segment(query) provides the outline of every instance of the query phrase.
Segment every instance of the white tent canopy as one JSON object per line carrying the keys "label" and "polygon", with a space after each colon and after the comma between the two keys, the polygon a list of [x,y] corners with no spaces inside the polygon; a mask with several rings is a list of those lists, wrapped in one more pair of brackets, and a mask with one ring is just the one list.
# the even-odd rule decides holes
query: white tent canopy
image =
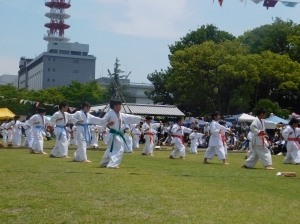
{"label": "white tent canopy", "polygon": [[238,122],[252,122],[255,118],[255,117],[244,113],[238,118]]}

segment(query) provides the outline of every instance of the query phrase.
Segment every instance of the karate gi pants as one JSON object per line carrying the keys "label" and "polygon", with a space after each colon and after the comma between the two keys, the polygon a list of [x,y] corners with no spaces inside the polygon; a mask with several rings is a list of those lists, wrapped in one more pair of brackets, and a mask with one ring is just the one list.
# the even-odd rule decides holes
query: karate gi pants
{"label": "karate gi pants", "polygon": [[10,143],[12,142],[12,130],[8,130],[7,133],[7,139],[8,137],[7,142]]}
{"label": "karate gi pants", "polygon": [[249,146],[249,151],[248,149],[246,156],[247,154],[247,158],[249,158],[252,154],[253,149],[252,148],[252,144],[250,141]]}
{"label": "karate gi pants", "polygon": [[21,144],[21,138],[22,134],[18,133],[15,133],[14,131],[13,136],[13,145],[16,146],[20,146]]}
{"label": "karate gi pants", "polygon": [[112,152],[110,152],[111,147],[113,138],[109,133],[110,137],[108,141],[108,147],[104,154],[104,155],[100,163],[100,165],[101,167],[114,168],[118,167],[120,164],[121,163],[124,151],[124,144],[125,144],[123,140],[120,136],[116,135],[115,135]]}
{"label": "karate gi pants", "polygon": [[225,153],[224,146],[222,145],[218,145],[216,146],[209,146],[206,150],[204,158],[210,159],[211,160],[213,159],[215,155],[217,155],[219,160],[224,160],[226,158]]}
{"label": "karate gi pants", "polygon": [[[148,155],[149,154],[153,154],[154,143],[151,143],[150,140],[150,135],[146,135],[144,136],[145,140],[145,145],[143,151],[143,153]],[[154,135],[153,138],[154,140]]]}
{"label": "karate gi pants", "polygon": [[300,151],[297,146],[295,142],[290,142],[290,140],[287,144],[287,153],[285,158],[283,162],[283,163],[288,164],[295,162],[293,163],[298,164],[300,163]]}
{"label": "karate gi pants", "polygon": [[54,133],[56,137],[56,142],[55,146],[52,151],[51,154],[56,157],[63,156],[68,156],[68,139],[65,130],[62,130],[60,141],[59,139],[61,128],[56,127],[54,131]]}
{"label": "karate gi pants", "polygon": [[43,145],[44,141],[43,136],[43,132],[38,128],[33,128],[33,137],[32,150],[33,150],[37,152],[39,152],[43,151]]}
{"label": "karate gi pants", "polygon": [[185,157],[185,147],[182,143],[181,139],[176,137],[174,137],[173,140],[174,146],[175,148],[171,154],[172,157],[175,158],[176,158],[177,154],[179,153],[181,157]]}
{"label": "karate gi pants", "polygon": [[[126,140],[127,146],[125,144],[124,151],[124,152],[129,153],[129,152],[133,152],[132,141],[133,140]],[[127,147],[128,145],[128,149]]]}
{"label": "karate gi pants", "polygon": [[272,162],[271,153],[269,149],[261,145],[252,145],[252,154],[245,162],[245,166],[250,167],[248,168],[253,168],[256,164],[259,159],[260,159],[264,167],[271,166],[272,164]]}
{"label": "karate gi pants", "polygon": [[[87,145],[86,138],[84,134],[85,133],[78,132],[77,135],[77,139],[78,147],[74,154],[74,160],[80,162],[85,161],[83,160],[87,160],[87,156],[86,151]],[[87,141],[89,140],[87,137]]]}
{"label": "karate gi pants", "polygon": [[92,146],[96,148],[98,148],[98,135],[100,134],[96,133],[92,133],[91,147]]}
{"label": "karate gi pants", "polygon": [[7,141],[7,133],[4,129],[2,132],[3,138],[3,142],[6,143]]}
{"label": "karate gi pants", "polygon": [[198,148],[197,142],[192,140],[191,142],[190,153],[195,154],[197,153],[197,146]]}
{"label": "karate gi pants", "polygon": [[138,135],[135,135],[133,141],[133,148],[139,148],[139,142],[140,140]]}

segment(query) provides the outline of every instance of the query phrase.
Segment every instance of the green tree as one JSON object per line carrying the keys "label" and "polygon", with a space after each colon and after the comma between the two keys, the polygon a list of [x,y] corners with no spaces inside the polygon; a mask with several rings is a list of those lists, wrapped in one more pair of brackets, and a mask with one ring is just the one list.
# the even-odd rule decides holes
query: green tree
{"label": "green tree", "polygon": [[267,113],[267,117],[269,117],[271,113],[282,118],[283,118],[287,119],[290,113],[290,111],[285,109],[281,109],[278,104],[277,102],[273,102],[267,99],[260,99],[253,111],[255,111],[260,108],[262,108],[266,109]]}
{"label": "green tree", "polygon": [[152,73],[147,76],[147,79],[153,84],[154,88],[153,90],[147,91],[145,93],[148,98],[152,99],[155,104],[159,103],[163,104],[167,104],[171,105],[174,104],[173,97],[173,95],[166,87],[167,82],[168,84],[168,80],[172,72],[170,68],[164,71],[162,69],[160,72],[156,71]]}

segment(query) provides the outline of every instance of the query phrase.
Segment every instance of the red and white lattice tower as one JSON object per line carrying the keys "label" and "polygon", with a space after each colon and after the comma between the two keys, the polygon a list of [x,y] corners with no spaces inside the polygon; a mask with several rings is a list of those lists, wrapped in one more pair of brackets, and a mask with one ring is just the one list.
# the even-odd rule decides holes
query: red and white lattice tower
{"label": "red and white lattice tower", "polygon": [[55,41],[68,42],[70,39],[64,36],[64,31],[70,27],[70,26],[64,23],[66,18],[67,19],[71,16],[65,13],[65,9],[67,9],[71,7],[70,0],[67,3],[66,0],[52,0],[50,1],[46,1],[44,5],[50,8],[50,12],[45,14],[46,17],[50,18],[50,23],[46,23],[45,26],[46,27],[50,29],[47,31],[47,35],[44,36],[44,40],[49,41]]}

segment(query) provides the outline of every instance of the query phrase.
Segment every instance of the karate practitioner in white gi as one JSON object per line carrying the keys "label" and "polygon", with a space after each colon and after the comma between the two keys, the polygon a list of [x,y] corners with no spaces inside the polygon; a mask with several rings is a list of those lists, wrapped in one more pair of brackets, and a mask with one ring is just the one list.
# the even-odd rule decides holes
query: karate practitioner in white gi
{"label": "karate practitioner in white gi", "polygon": [[6,123],[7,138],[7,143],[12,143],[12,135],[13,125],[10,123],[14,120],[13,119],[9,119],[7,125]]}
{"label": "karate practitioner in white gi", "polygon": [[30,119],[32,115],[27,115],[26,120],[23,126],[23,127],[25,130],[25,136],[26,134],[25,140],[22,146],[24,147],[31,148],[32,146],[34,137],[33,136],[33,127],[34,126],[30,125],[29,120]]}
{"label": "karate practitioner in white gi", "polygon": [[66,127],[66,125],[70,122],[75,123],[79,120],[75,119],[74,115],[67,112],[69,107],[68,103],[62,101],[59,105],[59,111],[58,111],[52,116],[50,120],[55,126],[54,133],[56,137],[56,142],[54,147],[49,157],[57,157],[62,156],[62,158],[70,158],[68,155],[68,149],[69,141],[68,143],[69,137],[69,133]]}
{"label": "karate practitioner in white gi", "polygon": [[[206,150],[203,163],[205,164],[209,164],[208,159],[212,160],[213,159],[215,155],[217,155],[219,160],[222,160],[224,165],[229,165],[226,160],[226,156],[224,148],[224,138],[222,138],[223,133],[227,132],[231,133],[230,129],[223,126],[218,123],[220,119],[220,114],[217,110],[216,112],[212,113],[211,117],[212,119],[209,132],[211,133],[207,150]],[[226,139],[225,142],[226,144]]]}
{"label": "karate practitioner in white gi", "polygon": [[194,127],[193,130],[189,136],[190,141],[191,139],[190,149],[190,153],[193,154],[198,154],[197,149],[199,141],[198,140],[198,132],[199,128],[198,127]]}
{"label": "karate practitioner in white gi", "polygon": [[97,124],[101,126],[105,126],[109,123],[102,119],[94,116],[89,113],[91,105],[87,102],[84,102],[81,106],[81,110],[76,112],[73,117],[79,121],[76,124],[77,138],[78,148],[74,154],[74,158],[73,161],[78,162],[84,162],[88,163],[92,162],[87,159],[86,149],[87,147],[90,143],[91,135],[89,127],[88,123],[89,124]]}
{"label": "karate practitioner in white gi", "polygon": [[3,137],[3,142],[6,143],[7,141],[7,127],[6,129],[7,124],[7,120],[3,121],[3,122],[1,126],[2,133],[1,131],[1,133]]}
{"label": "karate practitioner in white gi", "polygon": [[300,164],[300,146],[298,140],[298,136],[299,138],[300,131],[298,127],[299,122],[296,118],[292,118],[289,123],[289,126],[286,127],[283,132],[282,135],[287,142],[287,147],[286,145],[287,151],[287,153],[283,163],[288,164],[292,164],[290,163],[294,162],[296,166]]}
{"label": "karate practitioner in white gi", "polygon": [[135,124],[140,122],[141,118],[140,116],[136,116],[122,113],[120,112],[122,104],[120,100],[116,99],[112,99],[110,102],[110,111],[104,116],[104,120],[108,123],[109,129],[110,127],[109,134],[108,147],[100,163],[101,167],[113,168],[115,169],[119,168],[120,163],[121,163],[125,147],[128,147],[125,142],[124,136],[122,130],[123,126],[126,124]]}
{"label": "karate practitioner in white gi", "polygon": [[276,123],[264,120],[264,119],[266,115],[266,110],[260,107],[257,111],[257,116],[253,122],[252,123],[250,127],[251,133],[252,131],[254,135],[252,139],[252,155],[247,159],[242,167],[243,168],[253,168],[259,159],[260,159],[264,167],[268,170],[273,170],[276,169],[272,167],[272,159],[270,150],[266,147],[268,144],[266,138],[265,139],[266,133],[266,129],[275,129],[276,127]]}
{"label": "karate practitioner in white gi", "polygon": [[25,123],[21,122],[22,117],[17,115],[16,115],[12,121],[7,124],[7,127],[12,127],[12,141],[14,146],[20,146],[21,144],[22,131],[22,127],[24,124]]}
{"label": "karate practitioner in white gi", "polygon": [[43,149],[44,140],[45,132],[45,125],[47,124],[51,124],[51,122],[46,116],[45,118],[46,113],[46,109],[41,107],[40,106],[37,110],[38,113],[32,116],[28,121],[31,126],[33,126],[33,141],[32,146],[30,150],[30,153],[37,153],[46,154]]}
{"label": "karate practitioner in white gi", "polygon": [[98,148],[99,132],[99,130],[101,126],[92,124],[90,127],[91,135],[91,144],[92,148]]}
{"label": "karate practitioner in white gi", "polygon": [[133,138],[133,147],[134,149],[138,149],[139,148],[139,144],[140,140],[141,132],[139,128],[141,126],[137,125],[136,124],[135,128],[132,129],[132,133],[134,137]]}
{"label": "karate practitioner in white gi", "polygon": [[171,143],[172,145],[173,143],[175,148],[169,157],[171,159],[175,159],[178,153],[180,154],[180,159],[185,159],[185,152],[184,137],[184,133],[190,134],[192,131],[192,129],[187,128],[183,126],[183,118],[181,117],[176,117],[177,123],[172,126],[171,130],[172,136],[173,134],[173,139]]}
{"label": "karate practitioner in white gi", "polygon": [[160,127],[161,124],[159,123],[152,123],[152,117],[148,116],[147,116],[143,125],[142,126],[142,131],[144,135],[145,143],[144,149],[143,150],[142,155],[146,155],[153,156],[153,152],[155,140],[155,136],[157,132],[155,129],[159,127]]}
{"label": "karate practitioner in white gi", "polygon": [[124,136],[126,143],[128,147],[125,147],[124,150],[125,153],[133,153],[133,139],[132,134],[130,130],[130,125],[126,125],[124,129]]}

